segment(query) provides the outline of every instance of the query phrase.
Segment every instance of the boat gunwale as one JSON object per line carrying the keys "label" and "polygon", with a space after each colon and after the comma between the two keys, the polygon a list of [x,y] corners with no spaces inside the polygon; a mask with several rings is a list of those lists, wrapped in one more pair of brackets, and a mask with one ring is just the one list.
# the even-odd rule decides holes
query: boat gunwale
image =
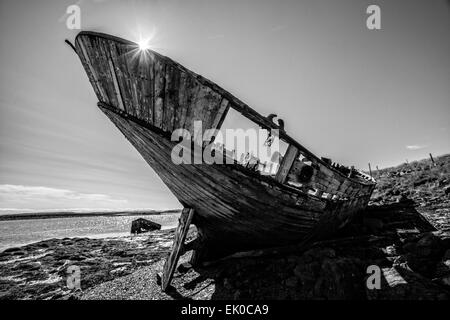
{"label": "boat gunwale", "polygon": [[[207,86],[211,89],[215,91],[230,102],[230,107],[240,113],[245,117],[254,122],[258,125],[265,129],[274,129],[279,130],[278,135],[281,139],[294,146],[316,161],[330,170],[334,173],[339,175],[344,178],[360,185],[366,186],[370,185],[375,186],[377,181],[371,176],[364,173],[360,173],[371,178],[371,180],[357,180],[344,174],[314,154],[290,136],[278,126],[260,114],[238,98],[226,90],[210,80],[192,71],[170,58],[150,49],[146,49],[156,56],[162,59],[166,62],[193,76],[195,78],[202,84]],[[92,36],[114,41],[127,45],[138,47],[138,44],[126,39],[104,33],[89,31],[80,31],[75,38],[75,45],[79,37],[84,36]],[[108,105],[108,109],[114,109],[116,108]],[[297,189],[281,184],[284,186],[297,190]],[[83,53],[77,52],[78,56]],[[252,117],[247,117],[249,113]],[[108,104],[101,102],[99,102],[106,105]]]}

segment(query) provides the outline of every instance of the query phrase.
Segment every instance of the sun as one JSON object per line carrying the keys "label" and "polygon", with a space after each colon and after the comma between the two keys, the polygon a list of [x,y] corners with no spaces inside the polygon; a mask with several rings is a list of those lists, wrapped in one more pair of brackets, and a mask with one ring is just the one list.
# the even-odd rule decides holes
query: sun
{"label": "sun", "polygon": [[141,51],[145,51],[151,48],[150,47],[148,40],[142,39],[138,41],[139,50]]}

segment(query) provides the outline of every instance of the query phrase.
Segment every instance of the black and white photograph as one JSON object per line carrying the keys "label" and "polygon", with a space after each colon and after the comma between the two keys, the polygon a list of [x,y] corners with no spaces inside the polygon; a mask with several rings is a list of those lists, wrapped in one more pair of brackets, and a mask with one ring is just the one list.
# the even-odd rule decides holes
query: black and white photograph
{"label": "black and white photograph", "polygon": [[176,318],[275,317],[282,304],[276,308],[270,301],[348,300],[352,301],[407,300],[450,300],[450,0],[435,0],[0,0],[0,305],[19,300],[56,300],[73,305],[81,300],[146,300],[149,308],[164,299]]}

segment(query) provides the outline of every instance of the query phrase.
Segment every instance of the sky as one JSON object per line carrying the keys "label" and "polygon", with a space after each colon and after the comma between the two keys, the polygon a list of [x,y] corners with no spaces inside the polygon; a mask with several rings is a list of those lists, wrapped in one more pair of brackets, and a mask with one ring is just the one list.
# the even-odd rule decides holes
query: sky
{"label": "sky", "polygon": [[[447,0],[407,0],[385,1],[344,0],[272,1],[260,0],[100,1],[0,0],[0,212],[78,208],[109,209],[144,208],[158,209],[179,208],[180,204],[149,166],[96,106],[96,98],[81,64],[63,39],[73,40],[79,31],[66,28],[66,8],[75,3],[81,8],[81,29],[108,33],[134,41],[151,36],[150,47],[219,84],[262,114],[275,113],[284,120],[287,132],[317,155],[331,158],[335,161],[367,170],[368,163],[381,168],[419,159],[450,152],[449,104],[450,100],[450,6]],[[381,30],[368,30],[366,9],[373,3],[381,8]]]}

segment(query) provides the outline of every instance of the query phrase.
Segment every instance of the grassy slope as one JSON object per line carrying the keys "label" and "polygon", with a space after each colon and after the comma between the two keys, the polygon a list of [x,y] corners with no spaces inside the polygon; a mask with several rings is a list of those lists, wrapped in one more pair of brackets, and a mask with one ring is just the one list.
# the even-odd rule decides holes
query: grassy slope
{"label": "grassy slope", "polygon": [[436,200],[446,200],[445,189],[450,186],[450,155],[445,155],[435,159],[436,166],[433,166],[430,159],[417,161],[407,164],[406,163],[399,166],[380,170],[374,174],[377,181],[377,187],[372,198],[373,201],[383,201],[395,200],[395,197],[403,195],[413,200],[419,204],[436,202]]}
{"label": "grassy slope", "polygon": [[418,208],[419,212],[426,216],[438,229],[450,230],[450,155],[446,155],[435,158],[436,165],[433,165],[430,159],[426,159],[405,164],[400,165],[396,167],[383,169],[373,174],[377,180],[377,186],[371,199],[371,204],[377,205],[403,201],[406,199],[410,199],[414,201]]}

